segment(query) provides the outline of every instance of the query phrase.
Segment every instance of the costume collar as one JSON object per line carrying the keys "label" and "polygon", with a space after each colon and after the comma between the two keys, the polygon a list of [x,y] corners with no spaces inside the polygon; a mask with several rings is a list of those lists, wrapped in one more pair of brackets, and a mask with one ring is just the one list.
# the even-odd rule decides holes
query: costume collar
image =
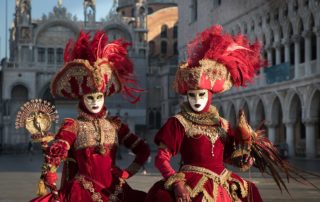
{"label": "costume collar", "polygon": [[78,110],[79,114],[78,119],[83,120],[91,121],[99,119],[105,119],[107,116],[108,111],[107,111],[105,106],[103,107],[99,113],[91,113],[81,107],[81,105],[78,105]]}
{"label": "costume collar", "polygon": [[219,123],[219,114],[216,108],[217,107],[215,107],[211,105],[208,111],[209,112],[198,113],[194,112],[190,107],[188,102],[186,102],[182,104],[181,108],[181,112],[182,116],[188,120],[197,124],[204,125],[218,125]]}

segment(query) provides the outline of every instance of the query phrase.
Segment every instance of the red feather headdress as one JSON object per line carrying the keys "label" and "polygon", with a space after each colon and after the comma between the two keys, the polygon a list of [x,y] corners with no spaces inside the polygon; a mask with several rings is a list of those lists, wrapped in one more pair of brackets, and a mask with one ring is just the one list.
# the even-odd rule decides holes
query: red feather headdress
{"label": "red feather headdress", "polygon": [[238,35],[234,37],[228,34],[222,32],[222,27],[219,25],[215,25],[198,34],[188,45],[188,57],[187,62],[180,66],[176,74],[175,88],[178,93],[185,94],[188,90],[203,89],[207,89],[215,93],[220,93],[229,89],[233,86],[246,86],[246,82],[252,82],[252,78],[256,75],[256,71],[260,69],[266,62],[260,57],[260,52],[261,46],[259,42],[255,42],[254,44],[250,44],[248,39],[242,35]]}
{"label": "red feather headdress", "polygon": [[142,90],[134,87],[138,85],[133,74],[133,64],[129,58],[127,50],[129,43],[125,42],[122,40],[116,40],[108,43],[108,36],[103,32],[101,31],[96,33],[91,41],[89,33],[80,32],[78,39],[74,42],[70,39],[66,46],[64,56],[64,60],[65,64],[55,76],[51,84],[51,91],[52,95],[72,99],[78,99],[85,94],[96,92],[100,92],[104,93],[108,96],[121,91],[126,96],[132,99],[132,103],[138,102],[140,97],[134,94],[142,91]]}

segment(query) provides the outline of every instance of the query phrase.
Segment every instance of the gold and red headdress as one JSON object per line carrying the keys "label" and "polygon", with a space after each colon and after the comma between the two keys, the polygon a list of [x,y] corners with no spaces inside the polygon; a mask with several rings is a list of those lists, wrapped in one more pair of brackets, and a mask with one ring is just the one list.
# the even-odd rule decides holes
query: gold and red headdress
{"label": "gold and red headdress", "polygon": [[219,25],[215,25],[198,34],[195,39],[188,44],[188,57],[187,61],[179,67],[176,73],[175,84],[175,89],[178,93],[183,95],[187,93],[188,90],[207,89],[213,93],[220,93],[229,89],[233,86],[246,86],[246,82],[251,82],[257,71],[265,64],[264,60],[260,57],[260,44],[257,42],[251,45],[246,37],[242,35],[238,35],[234,37],[228,34],[222,33],[222,27]]}
{"label": "gold and red headdress", "polygon": [[84,95],[90,93],[101,92],[108,96],[122,91],[126,96],[133,98],[132,103],[139,101],[139,97],[133,94],[141,91],[142,90],[131,87],[137,85],[133,75],[133,64],[128,57],[127,47],[130,45],[122,40],[116,40],[108,43],[107,35],[103,32],[97,32],[91,41],[89,33],[80,32],[78,39],[74,42],[71,40],[67,43],[64,55],[64,65],[57,73],[54,77],[51,84],[51,94],[55,97],[63,97],[69,99],[79,99]]}

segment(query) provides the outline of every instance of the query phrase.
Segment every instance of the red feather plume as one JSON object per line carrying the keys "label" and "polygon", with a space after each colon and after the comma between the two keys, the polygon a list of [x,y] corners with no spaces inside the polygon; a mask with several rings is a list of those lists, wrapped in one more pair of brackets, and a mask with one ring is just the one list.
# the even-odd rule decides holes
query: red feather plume
{"label": "red feather plume", "polygon": [[75,42],[69,40],[66,46],[64,56],[64,62],[66,63],[72,61],[76,59],[81,59],[88,60],[92,66],[97,59],[106,59],[114,72],[117,76],[122,86],[122,92],[133,100],[129,101],[132,103],[135,103],[139,101],[140,97],[135,95],[135,93],[143,92],[144,91],[137,87],[137,83],[134,77],[134,70],[132,61],[128,57],[128,53],[127,49],[130,44],[122,40],[116,40],[108,43],[108,38],[106,34],[102,31],[97,31],[90,42],[90,33],[86,33],[81,31],[78,38]]}
{"label": "red feather plume", "polygon": [[188,45],[188,67],[192,68],[199,66],[199,61],[203,59],[210,59],[218,62],[226,66],[231,75],[234,86],[246,86],[246,82],[251,82],[253,77],[256,75],[256,71],[266,64],[264,60],[260,57],[260,53],[261,45],[257,40],[254,44],[250,44],[248,39],[243,35],[240,34],[234,37],[228,34],[222,33],[222,27],[218,24],[207,29],[201,33],[197,35],[195,39],[191,41]]}

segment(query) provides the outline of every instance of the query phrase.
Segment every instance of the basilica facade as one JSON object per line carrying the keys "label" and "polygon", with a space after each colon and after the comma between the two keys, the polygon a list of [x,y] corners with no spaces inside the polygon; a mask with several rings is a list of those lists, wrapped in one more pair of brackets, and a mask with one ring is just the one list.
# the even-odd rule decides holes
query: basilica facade
{"label": "basilica facade", "polygon": [[[17,112],[22,104],[30,99],[39,98],[49,100],[56,106],[60,116],[60,122],[67,117],[71,117],[75,118],[77,113],[77,103],[73,101],[57,99],[52,98],[50,92],[50,82],[52,77],[63,64],[63,53],[66,42],[71,38],[76,39],[81,29],[93,33],[98,30],[102,30],[106,32],[110,40],[122,38],[131,43],[130,51],[129,53],[134,63],[138,82],[141,88],[146,89],[147,85],[148,59],[149,58],[147,18],[158,10],[165,9],[174,5],[174,1],[150,1],[150,3],[144,0],[130,1],[114,1],[114,5],[110,12],[105,14],[107,18],[96,21],[96,4],[95,0],[74,1],[83,4],[84,21],[80,21],[67,10],[63,5],[62,1],[58,0],[56,5],[50,13],[43,15],[41,19],[32,19],[32,0],[16,0],[14,20],[10,29],[10,57],[1,61],[1,88],[0,92],[1,96],[0,129],[0,148],[2,151],[25,150],[30,140],[30,137],[25,130],[15,130],[15,117]],[[107,97],[106,104],[111,115],[119,115],[124,121],[128,123],[129,127],[139,135],[144,136],[146,131],[146,93],[142,93],[141,100],[137,105],[132,105],[120,95],[116,95],[111,97]]]}
{"label": "basilica facade", "polygon": [[270,140],[283,149],[292,157],[298,156],[312,158],[319,156],[320,152],[320,0],[285,0],[281,1],[275,0],[241,0],[237,1],[229,0],[187,0],[178,2],[179,14],[179,36],[178,45],[180,60],[184,60],[186,47],[189,40],[193,38],[195,34],[214,24],[221,24],[226,31],[234,35],[240,33],[247,36],[253,41],[257,39],[261,41],[264,47],[262,54],[268,60],[269,66],[260,72],[258,77],[253,84],[244,89],[234,89],[223,94],[214,96],[212,103],[218,107],[221,115],[230,120],[232,125],[236,125],[236,118],[240,109],[244,109],[252,125],[257,128],[261,127],[265,129]]}

